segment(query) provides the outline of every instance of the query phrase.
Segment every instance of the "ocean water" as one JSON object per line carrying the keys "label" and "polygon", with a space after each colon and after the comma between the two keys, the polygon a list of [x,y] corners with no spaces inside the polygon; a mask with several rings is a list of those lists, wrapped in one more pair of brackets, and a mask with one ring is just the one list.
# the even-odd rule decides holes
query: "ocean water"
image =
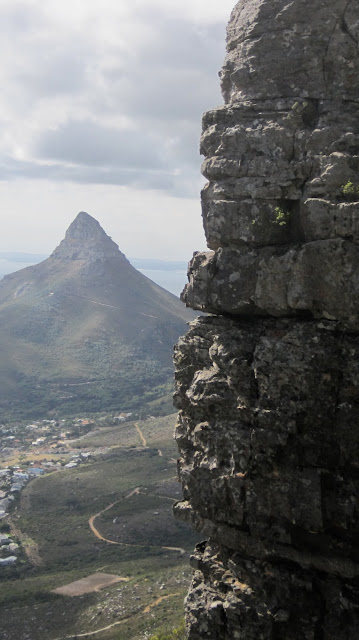
{"label": "ocean water", "polygon": [[154,282],[175,295],[179,296],[184,287],[187,282],[186,269],[176,270],[145,269],[141,268],[140,267],[139,271],[149,278]]}
{"label": "ocean water", "polygon": [[22,269],[35,263],[33,262],[35,261],[29,262],[25,262],[21,261],[21,262],[3,259],[0,258],[0,277],[1,279],[4,275],[9,274]]}
{"label": "ocean water", "polygon": [[[169,261],[153,259],[145,259],[135,258],[130,260],[134,267],[157,284],[177,296],[179,296],[184,287],[187,282],[187,263],[183,261]],[[10,254],[0,253],[0,278],[7,274],[12,273],[30,265],[35,264],[46,258],[47,256],[16,253]]]}

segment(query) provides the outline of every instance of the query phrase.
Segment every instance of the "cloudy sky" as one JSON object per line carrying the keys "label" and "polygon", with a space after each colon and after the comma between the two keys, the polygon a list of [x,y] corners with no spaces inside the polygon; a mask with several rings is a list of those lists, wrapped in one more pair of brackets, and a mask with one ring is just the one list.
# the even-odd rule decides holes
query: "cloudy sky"
{"label": "cloudy sky", "polygon": [[61,0],[2,0],[0,4],[1,93],[0,112],[0,176],[1,220],[0,251],[51,252],[78,211],[85,210],[96,218],[127,255],[181,260],[189,258],[193,251],[205,248],[200,215],[199,192],[203,180],[199,171],[201,160],[198,150],[202,111],[222,104],[218,76],[225,52],[225,26],[236,0]]}

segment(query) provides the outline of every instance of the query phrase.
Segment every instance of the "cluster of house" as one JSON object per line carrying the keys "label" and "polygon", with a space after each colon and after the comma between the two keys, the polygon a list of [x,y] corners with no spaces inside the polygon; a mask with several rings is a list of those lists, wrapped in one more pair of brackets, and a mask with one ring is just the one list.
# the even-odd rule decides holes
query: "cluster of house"
{"label": "cluster of house", "polygon": [[[70,452],[66,443],[67,439],[73,437],[73,428],[85,428],[94,422],[86,418],[73,419],[72,424],[64,420],[57,421],[53,420],[44,420],[21,426],[20,424],[11,426],[0,425],[0,454],[14,456],[14,449],[17,453],[22,452],[29,453],[34,446],[37,450],[37,458],[39,450],[44,453],[44,457],[36,467],[34,462],[29,463],[23,468],[18,465],[0,468],[0,523],[8,516],[10,508],[16,496],[30,480],[46,473],[58,470],[62,468],[72,469],[94,457],[102,454],[101,450],[90,452],[82,451],[68,458]],[[17,560],[17,550],[19,546],[12,538],[10,534],[0,533],[0,566],[15,564]],[[46,459],[46,454],[52,451],[56,448],[56,457],[64,453],[69,461],[65,465],[63,460],[54,461]],[[118,425],[131,417],[132,413],[123,413],[112,418]],[[97,419],[101,423],[108,420],[108,416]],[[62,431],[69,425],[70,431]]]}
{"label": "cluster of house", "polygon": [[71,456],[70,460],[66,465],[65,463],[64,467],[69,469],[77,467],[80,464],[85,461],[89,460],[93,455],[93,457],[97,454],[90,452],[80,452],[77,456],[77,454]]}
{"label": "cluster of house", "polygon": [[17,555],[19,551],[19,546],[13,539],[10,534],[0,534],[0,566],[12,565],[17,562]]}
{"label": "cluster of house", "polygon": [[[31,479],[36,478],[46,473],[58,470],[62,468],[61,462],[43,461],[40,467],[30,466],[25,470],[17,466],[0,469],[0,521],[7,516],[9,509],[14,498]],[[94,455],[90,452],[81,452],[78,454],[71,456],[70,460],[64,467],[70,469],[74,468],[86,461]]]}
{"label": "cluster of house", "polygon": [[17,466],[1,469],[0,470],[0,520],[6,516],[11,503],[14,499],[14,495],[22,489],[28,481],[45,473],[43,468],[30,467],[25,471]]}
{"label": "cluster of house", "polygon": [[[19,452],[25,452],[32,448],[41,448],[52,444],[56,445],[61,437],[65,439],[70,436],[73,429],[80,429],[90,423],[90,421],[84,420],[70,421],[62,420],[58,421],[54,420],[42,420],[29,424],[25,425],[18,423],[11,425],[0,425],[0,450],[3,454],[12,455],[14,449]],[[62,431],[67,428],[71,429],[69,431]]]}
{"label": "cluster of house", "polygon": [[[51,468],[46,469],[38,467],[32,466],[25,470],[17,466],[0,469],[0,522],[5,519],[13,502],[15,497],[30,480],[44,474],[46,470],[51,471]],[[4,533],[0,533],[0,566],[12,565],[16,563],[19,546],[14,540],[10,534]],[[53,463],[48,463],[44,462],[43,467],[47,464],[56,467]]]}
{"label": "cluster of house", "polygon": [[106,415],[95,419],[85,418],[79,418],[55,420],[40,420],[26,425],[18,423],[10,425],[6,425],[0,424],[0,452],[7,455],[12,455],[14,449],[19,452],[25,452],[32,448],[54,448],[59,449],[69,439],[78,437],[89,430],[92,425],[101,425],[107,421],[111,424],[119,424],[131,418],[132,413],[122,413],[115,416]]}
{"label": "cluster of house", "polygon": [[[0,522],[7,514],[7,512],[14,498],[15,493],[22,488],[24,481],[22,477],[18,480],[14,472],[11,468],[6,468],[4,469],[0,469]],[[15,564],[17,560],[17,554],[19,546],[13,539],[10,534],[6,534],[0,533],[0,566]]]}

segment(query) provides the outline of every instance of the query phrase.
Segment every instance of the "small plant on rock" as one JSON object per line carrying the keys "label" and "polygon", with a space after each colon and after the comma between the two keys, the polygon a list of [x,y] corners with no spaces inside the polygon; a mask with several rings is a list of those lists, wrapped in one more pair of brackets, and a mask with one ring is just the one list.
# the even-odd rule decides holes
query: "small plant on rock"
{"label": "small plant on rock", "polygon": [[275,208],[275,218],[273,222],[273,223],[278,225],[279,226],[285,226],[289,220],[289,212],[286,211],[282,208],[278,206],[278,207]]}
{"label": "small plant on rock", "polygon": [[354,184],[352,181],[348,180],[348,182],[344,185],[342,185],[341,190],[342,188],[342,193],[346,199],[346,200],[351,201],[355,201],[359,200],[359,186],[358,184]]}

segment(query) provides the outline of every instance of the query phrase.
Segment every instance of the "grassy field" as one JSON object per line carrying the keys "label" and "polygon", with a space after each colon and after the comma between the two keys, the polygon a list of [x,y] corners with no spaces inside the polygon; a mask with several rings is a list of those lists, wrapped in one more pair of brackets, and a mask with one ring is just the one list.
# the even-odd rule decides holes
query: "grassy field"
{"label": "grassy field", "polygon": [[[198,539],[185,524],[175,522],[171,513],[173,500],[179,497],[179,486],[175,480],[175,465],[176,449],[172,439],[174,416],[137,422],[147,446],[143,447],[143,441],[134,423],[100,429],[80,439],[77,444],[86,447],[114,447],[104,458],[71,470],[64,470],[34,480],[24,489],[12,517],[14,528],[38,547],[34,565],[25,556],[16,568],[4,567],[0,579],[0,626],[4,640],[53,640],[81,634],[101,640],[139,640],[167,623],[174,626],[183,619],[183,599],[189,584],[188,557]],[[73,597],[54,594],[50,591],[96,572],[107,573],[129,578],[128,582],[118,583],[99,592]],[[90,528],[89,520],[98,514],[92,523],[99,535],[111,542],[98,538]],[[170,550],[163,547],[180,547],[185,552]]]}
{"label": "grassy field", "polygon": [[105,426],[94,429],[89,433],[72,443],[74,447],[82,448],[87,447],[89,448],[113,446],[130,447],[141,446],[142,442],[135,425],[138,425],[149,447],[154,448],[163,446],[175,459],[177,455],[177,449],[173,437],[176,419],[176,414],[168,416],[147,418],[148,419],[125,422],[114,428]]}

